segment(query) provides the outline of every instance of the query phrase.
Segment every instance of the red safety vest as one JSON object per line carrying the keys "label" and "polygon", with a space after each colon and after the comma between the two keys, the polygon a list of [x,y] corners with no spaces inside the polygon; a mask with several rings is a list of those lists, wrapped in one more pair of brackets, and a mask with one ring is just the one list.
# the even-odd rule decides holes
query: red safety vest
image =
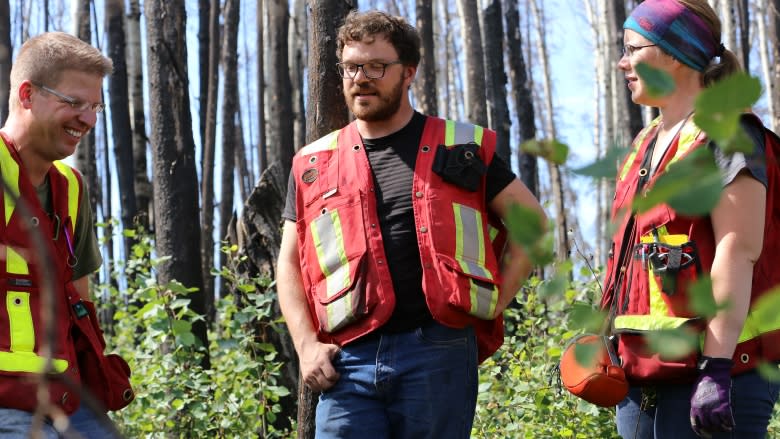
{"label": "red safety vest", "polygon": [[[620,225],[613,237],[607,272],[607,283],[601,307],[607,308],[616,301],[617,311],[613,330],[621,336],[618,349],[627,377],[636,384],[659,382],[683,382],[695,379],[697,354],[678,359],[662,358],[647,348],[643,335],[650,331],[685,327],[698,332],[702,343],[705,322],[690,310],[687,288],[700,274],[710,272],[715,253],[714,234],[709,216],[687,217],[679,214],[663,203],[644,213],[634,215],[635,226],[626,232],[629,223],[631,207],[639,180],[643,159],[661,121],[658,117],[634,139],[633,150],[623,165],[617,180],[612,212],[612,221]],[[767,309],[767,301],[759,300],[780,283],[780,270],[775,269],[780,245],[780,204],[776,201],[780,193],[780,174],[776,165],[780,152],[780,139],[769,130],[765,130],[766,157],[768,182],[764,240],[762,252],[754,267],[750,309],[733,356],[735,365],[731,373],[736,374],[754,369],[760,361],[780,361],[780,313]],[[657,169],[665,169],[697,148],[706,147],[708,137],[689,119],[669,147]],[[674,275],[663,276],[653,271],[653,264],[658,261],[673,266]],[[656,173],[647,183],[642,192],[651,187],[660,173]],[[622,264],[617,263],[622,248]]]}
{"label": "red safety vest", "polygon": [[[294,158],[292,171],[297,184],[296,199],[298,241],[303,281],[311,317],[321,340],[343,345],[378,328],[390,318],[395,305],[395,296],[384,250],[374,194],[374,181],[359,132],[354,122],[300,149]],[[477,153],[486,165],[492,160],[495,148],[495,132],[477,126],[428,117],[419,146],[411,194],[423,273],[423,289],[429,309],[438,322],[453,327],[474,326],[477,336],[480,361],[491,355],[503,343],[503,322],[501,317],[493,318],[501,284],[499,262],[504,248],[506,233],[500,221],[489,213],[485,202],[485,176],[475,193],[446,182],[431,169],[438,145],[475,144],[480,146]]]}
{"label": "red safety vest", "polygon": [[[82,185],[81,176],[75,169],[56,161],[48,173],[54,214],[51,218],[41,205],[16,151],[9,140],[0,136],[0,174],[7,186],[0,188],[0,285],[0,407],[31,411],[37,407],[35,375],[43,371],[45,359],[41,349],[47,338],[42,314],[42,298],[43,278],[52,279],[56,314],[50,324],[55,325],[51,349],[53,372],[67,375],[74,383],[80,383],[75,351],[70,333],[71,323],[68,298],[64,292],[66,284],[72,280],[71,258],[67,241],[73,236],[74,221],[77,216]],[[50,400],[69,414],[79,407],[79,396],[61,380],[51,380],[49,384]],[[40,233],[37,245],[45,245],[47,252],[40,254],[31,229]],[[30,216],[16,203],[17,198],[23,200]]]}

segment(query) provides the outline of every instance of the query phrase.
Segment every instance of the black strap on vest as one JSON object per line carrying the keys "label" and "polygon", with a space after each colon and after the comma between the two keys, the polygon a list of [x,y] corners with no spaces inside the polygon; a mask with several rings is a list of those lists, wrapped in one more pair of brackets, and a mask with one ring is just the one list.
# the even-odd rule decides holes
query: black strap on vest
{"label": "black strap on vest", "polygon": [[[602,333],[612,330],[611,326],[615,316],[616,316],[620,290],[625,279],[625,272],[620,269],[626,266],[629,241],[630,243],[636,230],[636,213],[632,211],[626,225],[621,243],[621,247],[617,255],[617,263],[612,273],[615,280],[613,284],[613,292],[617,295],[611,298],[610,305],[610,310],[604,325],[602,329]],[[652,156],[657,142],[657,134],[648,146],[646,150],[640,165],[639,176],[634,196],[637,197],[650,179],[650,168],[652,160]],[[628,303],[624,303],[624,311],[627,304]]]}

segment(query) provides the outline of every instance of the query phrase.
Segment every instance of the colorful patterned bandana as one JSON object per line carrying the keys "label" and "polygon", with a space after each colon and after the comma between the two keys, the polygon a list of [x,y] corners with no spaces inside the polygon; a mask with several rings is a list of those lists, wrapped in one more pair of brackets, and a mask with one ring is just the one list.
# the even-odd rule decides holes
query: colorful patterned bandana
{"label": "colorful patterned bandana", "polygon": [[675,0],[645,0],[636,7],[624,23],[624,28],[632,30],[640,34],[680,61],[697,71],[702,72],[713,58],[720,53],[719,42],[715,41],[711,32],[703,20],[697,15]]}

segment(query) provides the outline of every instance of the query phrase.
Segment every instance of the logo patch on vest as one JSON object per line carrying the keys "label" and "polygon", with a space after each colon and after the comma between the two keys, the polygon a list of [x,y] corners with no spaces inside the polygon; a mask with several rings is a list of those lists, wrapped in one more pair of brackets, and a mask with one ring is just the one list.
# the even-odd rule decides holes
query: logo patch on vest
{"label": "logo patch on vest", "polygon": [[306,170],[305,170],[301,178],[304,183],[310,184],[314,182],[318,177],[318,170],[315,168],[310,168]]}

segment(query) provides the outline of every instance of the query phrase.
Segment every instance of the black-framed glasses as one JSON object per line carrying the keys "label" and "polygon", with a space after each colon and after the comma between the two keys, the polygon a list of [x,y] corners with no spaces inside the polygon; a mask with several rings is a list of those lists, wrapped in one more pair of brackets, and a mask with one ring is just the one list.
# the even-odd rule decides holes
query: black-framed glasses
{"label": "black-framed glasses", "polygon": [[32,84],[44,91],[58,98],[61,102],[66,104],[76,111],[83,112],[88,110],[97,114],[105,110],[105,103],[97,103],[85,102],[80,100],[63,94],[46,86],[38,84]]}
{"label": "black-framed glasses", "polygon": [[639,46],[635,46],[630,44],[627,44],[623,46],[622,51],[622,55],[630,57],[637,51],[644,48],[658,46],[655,44],[651,44]]}
{"label": "black-framed glasses", "polygon": [[362,69],[364,76],[368,79],[378,79],[384,76],[387,66],[397,64],[401,64],[403,63],[399,60],[386,63],[378,62],[371,62],[360,64],[344,62],[337,63],[336,66],[341,77],[347,79],[354,79],[357,75],[358,71]]}

